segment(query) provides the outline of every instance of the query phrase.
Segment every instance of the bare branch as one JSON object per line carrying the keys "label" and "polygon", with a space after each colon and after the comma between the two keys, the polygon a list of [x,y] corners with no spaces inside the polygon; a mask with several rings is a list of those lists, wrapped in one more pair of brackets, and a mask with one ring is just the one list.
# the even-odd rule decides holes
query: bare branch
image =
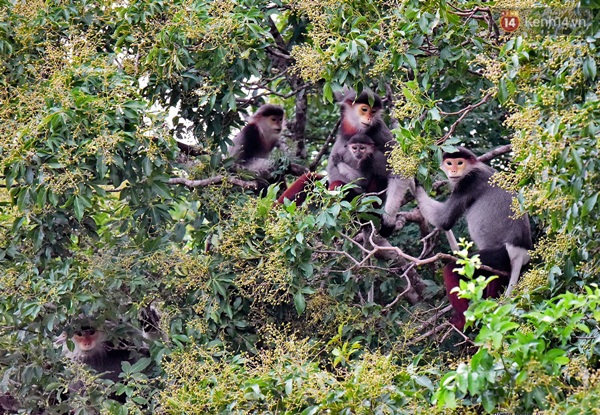
{"label": "bare branch", "polygon": [[321,159],[331,143],[337,135],[337,132],[341,123],[341,119],[340,118],[328,136],[323,146],[313,161],[309,166],[309,171],[314,171],[320,162]]}
{"label": "bare branch", "polygon": [[219,184],[223,182],[227,181],[233,184],[247,189],[251,189],[255,190],[258,189],[259,185],[257,181],[246,181],[233,177],[227,177],[220,175],[209,178],[197,180],[193,180],[182,178],[173,178],[169,179],[167,183],[172,185],[177,184],[182,184],[190,188],[201,187],[205,187],[211,185]]}
{"label": "bare branch", "polygon": [[450,127],[449,131],[440,139],[435,143],[438,145],[444,143],[447,139],[451,137],[459,123],[472,111],[476,108],[484,104],[493,96],[493,92],[488,92],[479,102],[475,104],[471,104],[459,111],[455,113],[445,113],[442,115],[456,115],[460,114],[460,116]]}
{"label": "bare branch", "polygon": [[491,160],[500,155],[508,153],[512,150],[512,146],[511,144],[507,144],[507,145],[502,146],[494,149],[478,157],[478,160],[482,162],[487,162]]}
{"label": "bare branch", "polygon": [[405,278],[405,279],[407,283],[407,288],[396,296],[394,300],[385,306],[382,311],[384,312],[389,310],[405,295],[410,291],[412,290],[412,285],[409,277],[408,276],[409,271],[410,271],[415,267],[414,263],[409,265],[409,266],[401,276],[401,278]]}

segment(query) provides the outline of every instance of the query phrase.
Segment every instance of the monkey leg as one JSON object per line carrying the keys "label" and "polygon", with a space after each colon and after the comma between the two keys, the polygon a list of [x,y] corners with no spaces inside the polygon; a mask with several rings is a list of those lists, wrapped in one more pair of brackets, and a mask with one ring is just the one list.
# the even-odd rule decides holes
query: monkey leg
{"label": "monkey leg", "polygon": [[328,189],[329,191],[335,190],[339,187],[344,186],[342,185],[348,184],[342,181],[338,180],[330,183],[329,182]]}
{"label": "monkey leg", "polygon": [[510,259],[511,267],[511,274],[509,283],[507,288],[505,292],[505,296],[508,297],[516,285],[521,272],[522,267],[528,263],[531,257],[530,256],[525,248],[518,247],[510,244],[506,244],[506,248]]}
{"label": "monkey leg", "polygon": [[[458,297],[457,293],[451,293],[452,288],[459,287],[459,281],[463,278],[452,270],[457,267],[456,262],[450,262],[444,268],[443,273],[444,283],[446,288],[449,301],[455,311],[454,316],[449,321],[458,329],[463,331],[465,323],[464,312],[468,309],[469,301]],[[478,254],[482,264],[491,267],[500,271],[510,272],[511,267],[511,263],[508,251],[504,247],[493,249],[486,249],[475,253]],[[489,282],[484,291],[484,298],[498,298],[502,289],[507,286],[509,277],[503,276],[498,276],[497,278]],[[478,270],[474,276],[484,276],[489,277],[493,275],[491,272]]]}
{"label": "monkey leg", "polygon": [[451,292],[455,287],[459,287],[459,282],[461,279],[460,275],[453,271],[457,266],[454,261],[447,264],[446,265],[443,270],[443,278],[449,301],[454,310],[454,314],[450,319],[450,323],[455,326],[458,330],[463,331],[465,323],[464,313],[468,308],[469,303],[467,299],[459,298],[457,292]]}
{"label": "monkey leg", "polygon": [[295,201],[298,206],[302,205],[306,198],[310,183],[321,178],[318,174],[310,172],[304,174],[294,181],[277,200],[277,203],[283,204],[285,199]]}
{"label": "monkey leg", "polygon": [[[511,269],[511,262],[508,251],[503,247],[495,249],[485,249],[478,252],[482,264],[504,272],[509,273]],[[502,289],[506,287],[509,281],[509,278],[504,276],[499,276],[490,282],[486,288],[484,295],[485,298],[498,298]],[[493,273],[484,271],[477,271],[477,275],[482,275],[488,277],[494,275]]]}

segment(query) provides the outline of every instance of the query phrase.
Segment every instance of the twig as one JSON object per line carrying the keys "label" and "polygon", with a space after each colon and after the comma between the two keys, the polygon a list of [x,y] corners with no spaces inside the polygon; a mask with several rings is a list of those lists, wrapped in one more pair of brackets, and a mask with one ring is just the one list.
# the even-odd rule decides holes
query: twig
{"label": "twig", "polygon": [[471,104],[464,108],[460,111],[452,114],[448,113],[443,115],[456,115],[460,114],[460,116],[450,127],[448,132],[440,139],[435,144],[439,145],[446,141],[454,132],[459,123],[472,111],[476,108],[484,104],[493,96],[492,92],[488,92],[479,102],[475,104]]}
{"label": "twig", "polygon": [[401,276],[401,278],[404,277],[407,283],[407,288],[402,292],[398,294],[394,300],[383,308],[382,312],[386,312],[387,311],[397,303],[400,299],[401,298],[412,289],[412,285],[410,280],[408,276],[409,271],[413,269],[416,265],[413,263],[409,265],[409,266],[404,272]]}
{"label": "twig", "polygon": [[[374,242],[373,237],[375,230],[373,223],[371,222],[373,229],[369,237],[369,241],[374,249],[370,251],[368,255],[357,265],[360,266],[368,259],[372,256],[381,251],[390,251],[395,253],[399,256],[414,263],[417,266],[425,265],[440,260],[446,260],[447,262],[459,260],[458,258],[448,254],[439,253],[431,257],[424,259],[416,258],[405,253],[399,248],[392,246],[386,247],[378,245]],[[493,273],[495,275],[508,277],[510,274],[482,264],[479,269]]]}
{"label": "twig", "polygon": [[327,150],[331,142],[333,141],[337,134],[337,132],[341,123],[341,117],[332,130],[329,134],[323,146],[313,161],[309,166],[309,170],[314,171],[319,163],[322,157]]}

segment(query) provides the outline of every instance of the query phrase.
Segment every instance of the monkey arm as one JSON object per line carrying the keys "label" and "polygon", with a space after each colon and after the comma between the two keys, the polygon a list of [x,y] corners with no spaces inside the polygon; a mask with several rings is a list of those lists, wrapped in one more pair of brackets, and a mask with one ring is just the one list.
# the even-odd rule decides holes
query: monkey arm
{"label": "monkey arm", "polygon": [[231,154],[235,156],[240,161],[248,161],[257,156],[261,149],[261,140],[259,127],[253,123],[251,123],[246,125],[234,139],[234,141]]}
{"label": "monkey arm", "polygon": [[365,175],[355,168],[348,164],[344,162],[340,162],[336,166],[341,176],[345,177],[347,183],[363,178]]}
{"label": "monkey arm", "polygon": [[450,230],[454,226],[456,222],[464,213],[466,208],[460,199],[454,198],[451,195],[448,200],[444,203],[435,200],[429,197],[423,188],[419,186],[416,189],[415,196],[422,214],[427,221],[433,225],[446,231]]}

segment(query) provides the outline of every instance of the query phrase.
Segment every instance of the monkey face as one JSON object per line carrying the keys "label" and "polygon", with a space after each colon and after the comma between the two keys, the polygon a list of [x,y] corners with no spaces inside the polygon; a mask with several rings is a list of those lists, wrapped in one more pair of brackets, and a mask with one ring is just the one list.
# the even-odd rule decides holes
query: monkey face
{"label": "monkey face", "polygon": [[272,132],[279,134],[281,133],[283,126],[283,116],[279,116],[273,115],[267,118],[268,125]]}
{"label": "monkey face", "polygon": [[441,168],[446,174],[449,179],[453,181],[457,180],[461,178],[465,175],[467,171],[468,161],[463,158],[448,158],[443,160]]}
{"label": "monkey face", "polygon": [[354,158],[360,161],[365,160],[370,157],[371,157],[374,151],[374,146],[369,144],[359,143],[353,143],[349,145],[350,151]]}
{"label": "monkey face", "polygon": [[73,336],[73,340],[76,346],[80,351],[85,352],[92,351],[96,349],[100,340],[102,336],[99,332],[92,328],[87,328],[76,331]]}
{"label": "monkey face", "polygon": [[377,110],[366,104],[355,104],[353,108],[354,108],[362,125],[367,128],[371,125],[374,118],[377,112]]}

